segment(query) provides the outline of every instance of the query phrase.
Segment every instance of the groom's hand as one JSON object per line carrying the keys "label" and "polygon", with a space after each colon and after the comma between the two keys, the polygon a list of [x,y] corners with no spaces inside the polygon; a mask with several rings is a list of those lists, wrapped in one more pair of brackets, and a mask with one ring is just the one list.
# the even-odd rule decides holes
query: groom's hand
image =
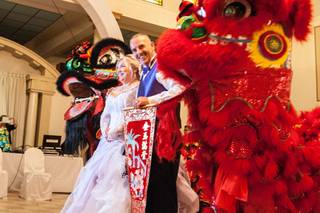
{"label": "groom's hand", "polygon": [[149,104],[149,101],[147,97],[138,97],[136,100],[136,107],[140,107],[138,108],[145,106]]}

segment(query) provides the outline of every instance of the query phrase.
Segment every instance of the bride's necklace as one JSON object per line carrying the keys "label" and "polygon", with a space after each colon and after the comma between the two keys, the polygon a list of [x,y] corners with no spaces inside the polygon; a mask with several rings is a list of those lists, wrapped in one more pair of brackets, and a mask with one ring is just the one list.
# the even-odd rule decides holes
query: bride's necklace
{"label": "bride's necklace", "polygon": [[113,96],[117,96],[121,94],[131,90],[135,87],[138,86],[139,82],[140,81],[135,81],[133,82],[128,85],[124,85],[116,87],[111,89],[110,94]]}

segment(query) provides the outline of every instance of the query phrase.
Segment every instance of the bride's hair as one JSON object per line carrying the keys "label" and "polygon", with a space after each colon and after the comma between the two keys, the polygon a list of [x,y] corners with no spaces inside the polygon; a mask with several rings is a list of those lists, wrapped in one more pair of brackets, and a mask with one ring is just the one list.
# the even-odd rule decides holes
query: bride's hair
{"label": "bride's hair", "polygon": [[139,62],[132,54],[127,54],[129,55],[126,55],[120,59],[119,60],[117,63],[116,68],[118,70],[121,64],[125,63],[130,69],[134,74],[134,75],[138,81],[140,79],[139,75],[141,67],[140,63]]}

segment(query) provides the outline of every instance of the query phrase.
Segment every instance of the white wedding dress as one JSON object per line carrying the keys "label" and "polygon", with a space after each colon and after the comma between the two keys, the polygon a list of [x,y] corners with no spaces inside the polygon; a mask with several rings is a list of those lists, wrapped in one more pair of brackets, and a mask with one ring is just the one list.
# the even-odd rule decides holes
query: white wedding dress
{"label": "white wedding dress", "polygon": [[138,84],[133,84],[120,94],[116,94],[111,91],[106,99],[106,104],[103,112],[101,116],[101,120],[100,125],[102,133],[102,137],[96,150],[91,158],[83,168],[80,173],[76,184],[73,191],[68,198],[61,212],[64,213],[129,213],[131,200],[130,196],[128,178],[126,174],[124,147],[124,135],[123,130],[124,122],[122,109],[134,105]]}

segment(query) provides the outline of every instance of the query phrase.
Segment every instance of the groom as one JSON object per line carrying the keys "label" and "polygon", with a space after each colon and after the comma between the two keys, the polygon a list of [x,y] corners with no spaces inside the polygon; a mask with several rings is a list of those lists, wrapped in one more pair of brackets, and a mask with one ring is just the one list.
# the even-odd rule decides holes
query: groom
{"label": "groom", "polygon": [[[136,103],[138,107],[141,107],[150,104],[157,104],[169,99],[181,93],[185,88],[171,79],[165,79],[161,72],[158,71],[156,55],[154,43],[150,40],[149,36],[142,34],[135,34],[130,41],[130,47],[133,54],[139,61],[142,67],[142,72],[140,78],[140,83],[138,91]],[[159,158],[155,152],[153,152],[148,189],[146,213],[177,213],[178,209],[177,198],[176,182],[179,165],[179,157],[174,161],[159,160]]]}

